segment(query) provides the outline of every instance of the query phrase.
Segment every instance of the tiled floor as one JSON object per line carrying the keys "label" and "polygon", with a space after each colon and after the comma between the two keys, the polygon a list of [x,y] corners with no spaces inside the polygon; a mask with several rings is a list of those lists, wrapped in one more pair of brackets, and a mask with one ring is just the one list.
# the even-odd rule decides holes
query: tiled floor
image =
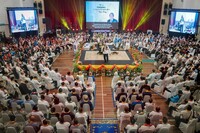
{"label": "tiled floor", "polygon": [[[115,108],[113,103],[112,96],[111,83],[112,77],[106,77],[102,76],[100,77],[96,77],[96,98],[95,107],[92,118],[94,119],[92,120],[101,119],[107,119],[111,118],[112,119],[116,119],[116,108]],[[52,67],[54,68],[58,68],[60,73],[64,75],[69,71],[72,71],[73,67],[73,51],[69,50],[67,50],[57,58]],[[168,109],[168,105],[165,103],[165,99],[161,97],[156,94],[153,94],[153,101],[154,101],[156,106],[160,106],[162,113],[163,111],[164,117],[166,114]],[[154,67],[153,63],[143,63],[143,71],[144,75],[148,75]],[[173,127],[173,132],[180,133],[180,130],[176,129],[178,128]],[[138,57],[141,58],[146,58],[145,54]],[[169,119],[170,123],[174,123],[174,121],[173,119]]]}

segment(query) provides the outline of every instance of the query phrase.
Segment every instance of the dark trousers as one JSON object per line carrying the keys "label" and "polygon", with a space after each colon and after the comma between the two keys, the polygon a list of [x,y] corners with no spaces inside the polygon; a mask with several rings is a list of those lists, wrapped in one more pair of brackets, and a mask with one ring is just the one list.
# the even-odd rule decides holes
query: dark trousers
{"label": "dark trousers", "polygon": [[109,61],[108,54],[103,54],[104,58],[104,62],[108,62]]}

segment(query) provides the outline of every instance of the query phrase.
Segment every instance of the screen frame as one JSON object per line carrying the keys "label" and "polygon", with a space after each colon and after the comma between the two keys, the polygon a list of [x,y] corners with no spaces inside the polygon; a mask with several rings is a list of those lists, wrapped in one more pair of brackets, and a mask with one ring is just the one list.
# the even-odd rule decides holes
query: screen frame
{"label": "screen frame", "polygon": [[[9,30],[11,34],[16,34],[30,32],[39,32],[40,28],[39,23],[39,17],[37,8],[31,7],[7,7],[6,11],[7,9],[7,17],[9,26]],[[37,20],[36,20],[38,27],[38,29],[36,30],[27,31],[19,32],[12,32],[10,24],[10,16],[9,11],[17,11],[17,10],[21,11],[22,10],[32,10],[36,12],[37,16]]]}
{"label": "screen frame", "polygon": [[[85,17],[84,15],[85,19],[85,29],[88,30],[119,30],[120,29],[121,17],[120,19],[121,15],[120,17],[121,7],[121,0],[85,0],[84,4],[85,6],[84,7],[84,11]],[[97,29],[87,28],[86,15],[86,2],[119,2],[119,7],[118,12],[119,10],[118,17],[118,28],[116,29]],[[93,22],[96,23],[100,23],[98,22]]]}
{"label": "screen frame", "polygon": [[[172,9],[171,10],[171,14],[169,15],[168,28],[168,33],[171,34],[169,33],[178,34],[187,34],[196,35],[198,33],[198,29],[200,21],[200,10],[196,9],[184,9],[174,8]],[[198,13],[197,22],[196,26],[195,27],[195,33],[191,34],[193,33],[188,33],[174,32],[169,30],[171,17],[172,12],[185,12],[194,13]]]}

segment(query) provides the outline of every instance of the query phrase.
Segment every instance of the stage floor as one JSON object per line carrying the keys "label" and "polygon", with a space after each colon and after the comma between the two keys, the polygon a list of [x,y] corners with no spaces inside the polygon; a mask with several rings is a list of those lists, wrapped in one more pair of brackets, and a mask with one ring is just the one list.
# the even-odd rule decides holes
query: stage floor
{"label": "stage floor", "polygon": [[[109,62],[107,63],[104,62],[103,55],[97,54],[99,52],[96,50],[82,50],[80,58],[80,60],[82,63],[82,65],[90,65],[88,64],[95,65],[102,65],[100,64],[112,65],[116,64],[117,65],[124,65],[129,64],[129,65],[133,63],[134,61],[131,55],[128,50],[124,51],[126,50],[114,51],[118,53],[118,54],[110,54],[109,57]],[[113,52],[115,52],[111,50],[111,53]]]}

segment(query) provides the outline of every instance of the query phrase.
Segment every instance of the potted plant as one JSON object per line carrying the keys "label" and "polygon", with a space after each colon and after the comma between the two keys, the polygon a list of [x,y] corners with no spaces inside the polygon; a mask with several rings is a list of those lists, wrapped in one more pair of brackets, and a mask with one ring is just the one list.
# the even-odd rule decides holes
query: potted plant
{"label": "potted plant", "polygon": [[141,64],[136,68],[135,69],[136,74],[137,73],[141,73],[143,69],[143,65]]}
{"label": "potted plant", "polygon": [[79,64],[75,63],[73,65],[73,71],[74,75],[78,75],[77,74],[79,71],[78,65]]}

